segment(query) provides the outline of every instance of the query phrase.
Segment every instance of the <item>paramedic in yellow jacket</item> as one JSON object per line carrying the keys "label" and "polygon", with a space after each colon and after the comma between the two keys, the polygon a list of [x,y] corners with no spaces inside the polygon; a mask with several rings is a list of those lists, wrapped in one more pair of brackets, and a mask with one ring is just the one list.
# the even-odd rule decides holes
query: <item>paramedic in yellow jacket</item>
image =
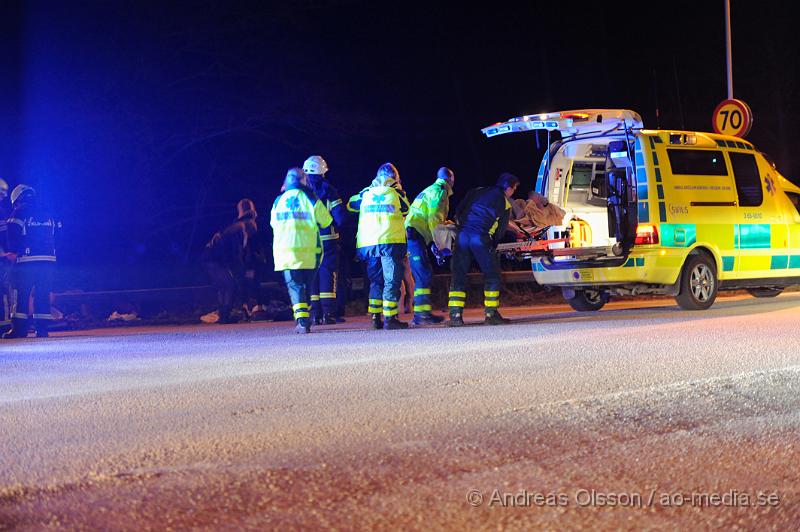
{"label": "paramedic in yellow jacket", "polygon": [[454,174],[448,167],[438,169],[436,181],[421,192],[410,206],[410,210],[405,222],[408,245],[409,259],[415,285],[414,294],[414,312],[413,323],[417,325],[441,323],[444,318],[432,314],[431,297],[431,289],[433,270],[428,253],[428,249],[432,243],[434,229],[446,220],[449,209],[449,198],[453,194]]}
{"label": "paramedic in yellow jacket", "polygon": [[320,235],[320,228],[327,228],[332,222],[332,218],[328,210],[308,186],[306,174],[299,168],[292,168],[287,173],[281,194],[274,202],[271,213],[271,225],[274,233],[273,250],[275,270],[283,273],[293,307],[296,324],[295,332],[302,334],[310,332],[311,325],[310,314],[310,289],[322,258],[322,245]]}
{"label": "paramedic in yellow jacket", "polygon": [[400,291],[404,268],[404,262],[407,251],[404,218],[408,211],[409,206],[405,193],[400,185],[399,173],[392,163],[385,163],[378,170],[376,177],[370,186],[350,198],[347,207],[350,212],[359,212],[359,219],[356,245],[360,258],[366,262],[370,286],[368,311],[371,315],[374,329],[406,329],[408,324],[398,320]]}

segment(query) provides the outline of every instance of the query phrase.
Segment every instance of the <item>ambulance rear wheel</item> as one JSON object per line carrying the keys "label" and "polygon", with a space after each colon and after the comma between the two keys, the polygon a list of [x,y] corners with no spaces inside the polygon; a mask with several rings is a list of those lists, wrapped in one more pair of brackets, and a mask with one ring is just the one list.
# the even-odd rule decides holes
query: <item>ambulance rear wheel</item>
{"label": "ambulance rear wheel", "polygon": [[752,289],[748,289],[748,292],[753,296],[757,298],[768,298],[775,297],[783,292],[783,288],[754,288]]}
{"label": "ambulance rear wheel", "polygon": [[715,263],[711,257],[704,253],[690,255],[682,271],[679,294],[675,298],[679,306],[686,310],[705,310],[712,306],[718,293],[718,286]]}
{"label": "ambulance rear wheel", "polygon": [[609,298],[607,292],[600,290],[594,290],[588,289],[586,290],[575,290],[573,298],[568,298],[567,301],[574,310],[581,312],[599,311],[607,302]]}

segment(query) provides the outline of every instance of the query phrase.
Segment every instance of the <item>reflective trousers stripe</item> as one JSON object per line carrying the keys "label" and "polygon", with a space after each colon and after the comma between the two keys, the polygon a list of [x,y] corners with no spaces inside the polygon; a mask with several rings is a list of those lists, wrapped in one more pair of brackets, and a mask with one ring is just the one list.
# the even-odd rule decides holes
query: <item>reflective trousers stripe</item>
{"label": "reflective trousers stripe", "polygon": [[310,313],[309,314],[310,305],[304,302],[293,304],[293,314],[295,319],[304,318],[309,317]]}
{"label": "reflective trousers stripe", "polygon": [[484,303],[485,307],[490,308],[494,308],[499,307],[500,302],[497,300],[485,300]]}
{"label": "reflective trousers stripe", "polygon": [[387,317],[390,317],[395,316],[399,314],[399,310],[397,308],[391,309],[384,307],[383,310],[383,315]]}
{"label": "reflective trousers stripe", "polygon": [[331,299],[336,298],[336,293],[334,292],[321,292],[318,296],[322,299]]}
{"label": "reflective trousers stripe", "polygon": [[310,299],[313,302],[321,300],[319,295],[312,295],[311,294]]}
{"label": "reflective trousers stripe", "polygon": [[484,291],[484,295],[488,298],[499,297],[500,293],[500,291]]}
{"label": "reflective trousers stripe", "polygon": [[432,305],[413,305],[413,310],[415,313],[420,312],[431,312],[432,310]]}
{"label": "reflective trousers stripe", "polygon": [[449,298],[448,307],[457,307],[462,308],[465,306],[466,292],[462,291],[454,291],[450,290],[449,293]]}
{"label": "reflective trousers stripe", "polygon": [[420,295],[427,295],[431,294],[431,289],[429,288],[419,288],[421,289],[416,289],[414,290],[414,294],[415,296]]}

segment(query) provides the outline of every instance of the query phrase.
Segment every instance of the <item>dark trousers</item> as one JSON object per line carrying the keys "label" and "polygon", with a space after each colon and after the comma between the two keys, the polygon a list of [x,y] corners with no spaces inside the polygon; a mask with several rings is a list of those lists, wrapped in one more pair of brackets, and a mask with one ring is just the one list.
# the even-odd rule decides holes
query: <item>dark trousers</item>
{"label": "dark trousers", "polygon": [[373,314],[382,313],[385,318],[397,317],[399,310],[398,306],[405,265],[404,260],[407,248],[406,244],[392,244],[386,246],[391,250],[387,256],[371,257],[366,257],[367,271],[370,283],[368,312]]}
{"label": "dark trousers", "polygon": [[311,299],[312,312],[314,316],[320,317],[324,314],[328,314],[335,315],[337,308],[337,288],[339,260],[339,239],[323,241],[323,256],[319,269],[312,286]]}
{"label": "dark trousers", "polygon": [[295,320],[310,318],[310,312],[311,308],[310,304],[311,290],[317,273],[317,269],[303,269],[299,270],[284,270],[283,275],[289,294],[292,305]]}
{"label": "dark trousers", "polygon": [[[27,319],[33,318],[37,331],[46,331],[47,323],[53,319],[51,314],[50,295],[52,291],[54,273],[56,263],[48,261],[37,261],[35,262],[24,262],[15,264],[11,271],[12,288],[16,295],[11,311],[15,329],[18,323],[27,332]],[[33,313],[29,313],[29,303],[32,290],[34,292]]]}
{"label": "dark trousers", "polygon": [[219,319],[219,323],[226,323],[230,321],[230,316],[233,305],[237,287],[237,283],[233,274],[229,268],[217,262],[206,262],[204,265],[208,275],[217,292]]}
{"label": "dark trousers", "polygon": [[484,304],[487,312],[495,310],[499,307],[499,297],[501,281],[499,257],[494,250],[494,244],[489,234],[480,234],[461,231],[458,235],[451,265],[452,272],[448,306],[451,315],[463,313],[468,285],[468,272],[473,259],[477,262],[484,276]]}
{"label": "dark trousers", "polygon": [[433,269],[424,237],[416,230],[409,227],[407,230],[407,236],[409,260],[415,287],[414,292],[414,302],[413,309],[415,314],[421,314],[430,313],[432,309],[431,302],[431,287],[433,275]]}
{"label": "dark trousers", "polygon": [[4,259],[0,257],[0,328],[4,327],[10,324],[11,316],[11,310],[13,302],[10,278],[11,265]]}

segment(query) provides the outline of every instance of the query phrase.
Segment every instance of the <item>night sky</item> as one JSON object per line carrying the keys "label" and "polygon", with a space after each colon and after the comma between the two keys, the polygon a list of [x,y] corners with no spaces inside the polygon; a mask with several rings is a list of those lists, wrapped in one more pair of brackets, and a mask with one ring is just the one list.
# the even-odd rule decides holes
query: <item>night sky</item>
{"label": "night sky", "polygon": [[[0,175],[13,186],[21,181],[33,185],[66,225],[61,249],[59,290],[188,285],[204,282],[196,258],[213,232],[235,217],[234,203],[245,196],[254,199],[265,220],[287,169],[313,154],[324,155],[331,169],[328,177],[346,197],[369,183],[380,163],[391,161],[399,168],[404,186],[412,197],[432,180],[438,166],[449,165],[456,173],[457,200],[469,187],[493,182],[499,172],[511,171],[523,179],[523,191],[530,189],[543,149],[532,134],[486,140],[479,128],[521,114],[579,108],[628,108],[640,112],[647,127],[710,130],[713,107],[727,97],[723,0],[647,3],[665,12],[657,16],[641,12],[643,2],[486,2],[479,9],[462,5],[318,1],[270,2],[213,1],[181,2],[4,2],[0,8],[3,57],[0,61]],[[734,96],[749,102],[756,119],[748,139],[773,157],[786,177],[800,177],[798,79],[800,40],[786,3],[733,1]]]}

